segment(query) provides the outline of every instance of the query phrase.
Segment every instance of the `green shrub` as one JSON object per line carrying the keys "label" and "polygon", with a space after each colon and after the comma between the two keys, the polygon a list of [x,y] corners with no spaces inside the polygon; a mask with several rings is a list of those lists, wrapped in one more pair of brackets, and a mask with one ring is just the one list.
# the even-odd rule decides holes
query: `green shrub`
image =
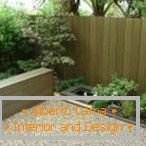
{"label": "green shrub", "polygon": [[58,0],[49,0],[44,7],[43,7],[38,10],[38,14],[42,15],[46,15],[53,16],[54,15],[61,10],[60,7],[60,3],[59,5]]}
{"label": "green shrub", "polygon": [[111,81],[108,85],[104,86],[103,86],[99,84],[97,84],[97,86],[93,88],[93,94],[97,93],[96,94],[98,95],[103,96],[125,96],[131,94],[132,94],[137,91],[137,86],[135,82],[131,80],[131,81],[126,80],[128,79],[123,78],[119,78],[116,76],[112,76]]}
{"label": "green shrub", "polygon": [[10,72],[9,73],[9,69],[7,72],[1,73],[0,74],[0,80],[2,80],[10,77],[14,75]]}
{"label": "green shrub", "polygon": [[20,18],[20,15],[13,10],[8,8],[2,7],[0,9],[0,51],[0,60],[1,68],[6,66],[9,65],[10,62],[14,60],[16,56],[18,56],[19,49],[15,46],[17,46],[17,41],[18,43],[21,37],[21,29],[23,26],[23,22]]}
{"label": "green shrub", "polygon": [[93,103],[93,107],[96,108],[101,109],[99,108],[104,108],[111,102],[107,100],[100,100],[98,101],[94,101]]}
{"label": "green shrub", "polygon": [[[93,88],[92,93],[93,91],[93,94],[101,96],[122,96],[133,95],[137,90],[137,86],[135,82],[131,80],[131,81],[126,80],[128,79],[122,78],[118,78],[117,76],[113,75],[111,78],[110,83],[108,85],[104,86],[103,86],[99,84],[97,84],[97,86]],[[122,112],[125,118],[126,117],[130,117],[134,115],[135,111],[135,104],[131,101],[123,101],[122,103],[121,101],[122,107]],[[109,102],[111,101],[95,101],[94,104],[95,107],[103,107],[111,103]]]}
{"label": "green shrub", "polygon": [[18,74],[21,73],[20,68],[19,70],[18,66],[14,65],[12,65],[7,68],[9,69],[4,70],[6,71],[0,72],[0,80],[2,80],[10,77]]}
{"label": "green shrub", "polygon": [[146,111],[146,93],[144,93],[141,97],[141,109],[144,111]]}
{"label": "green shrub", "polygon": [[40,65],[37,60],[33,60],[31,59],[29,60],[21,60],[20,62],[20,59],[17,63],[20,69],[24,72],[31,71],[32,70],[40,67]]}
{"label": "green shrub", "polygon": [[7,67],[7,69],[4,69],[6,70],[0,72],[0,80],[2,80],[18,74],[25,72],[30,71],[32,70],[40,67],[40,65],[37,60],[33,60],[32,59],[28,60],[21,60],[17,61],[17,64],[12,64]]}
{"label": "green shrub", "polygon": [[30,62],[29,63],[29,59],[35,59],[36,57],[37,47],[36,43],[32,43],[25,35],[25,31],[23,30],[27,27],[27,23],[29,19],[24,14],[9,7],[0,7],[0,79],[3,79],[12,75],[23,72],[22,71],[22,70],[25,71],[26,67],[24,70],[21,68],[24,68],[24,64],[23,64],[19,62],[18,64],[16,63],[20,60],[28,60],[29,64],[30,63],[30,65],[26,66],[30,68],[32,67],[33,69],[32,62]]}
{"label": "green shrub", "polygon": [[58,83],[56,89],[57,87],[57,91],[62,91],[74,86],[78,85],[82,85],[86,83],[86,79],[83,77],[79,77],[79,78],[67,80],[62,81]]}
{"label": "green shrub", "polygon": [[[71,48],[70,47],[70,43],[75,40],[75,37],[72,32],[69,26],[65,21],[63,17],[59,16],[55,16],[53,17],[40,17],[36,18],[35,23],[36,24],[33,24],[31,29],[33,30],[35,34],[38,34],[39,39],[40,39],[42,51],[41,50],[40,61],[42,66],[47,67],[54,69],[59,65],[67,64],[68,65],[74,65],[74,60],[67,55],[67,49]],[[34,27],[35,26],[37,27]]]}
{"label": "green shrub", "polygon": [[125,118],[129,118],[133,116],[134,116],[135,110],[136,109],[135,102],[133,101],[122,101],[122,111],[123,115]]}

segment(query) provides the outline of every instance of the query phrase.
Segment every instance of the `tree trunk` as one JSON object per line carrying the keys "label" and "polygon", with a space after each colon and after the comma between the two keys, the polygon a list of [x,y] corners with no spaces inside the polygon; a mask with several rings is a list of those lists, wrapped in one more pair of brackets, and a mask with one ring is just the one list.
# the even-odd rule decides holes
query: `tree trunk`
{"label": "tree trunk", "polygon": [[79,11],[77,10],[79,10],[80,0],[70,0],[70,4],[69,13],[73,13],[75,15],[79,15]]}

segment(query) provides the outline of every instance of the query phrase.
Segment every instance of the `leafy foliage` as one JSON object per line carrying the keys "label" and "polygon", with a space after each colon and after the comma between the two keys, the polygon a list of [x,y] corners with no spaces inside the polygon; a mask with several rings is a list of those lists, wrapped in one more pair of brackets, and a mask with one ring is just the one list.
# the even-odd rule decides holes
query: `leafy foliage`
{"label": "leafy foliage", "polygon": [[133,116],[134,116],[135,110],[136,109],[135,102],[133,101],[129,101],[125,100],[127,101],[122,101],[122,111],[123,115],[125,118],[129,118]]}
{"label": "leafy foliage", "polygon": [[54,0],[51,0],[47,1],[46,5],[42,8],[41,7],[38,11],[38,14],[45,15],[53,16],[56,12],[57,11],[59,6],[58,7],[58,3],[57,5]]}
{"label": "leafy foliage", "polygon": [[42,49],[40,57],[41,65],[45,67],[49,67],[53,69],[54,69],[59,65],[67,64],[68,65],[74,65],[74,60],[67,55],[67,48],[69,48],[70,43],[75,40],[75,37],[71,31],[70,27],[69,26],[61,16],[56,16],[52,17],[44,17],[46,18],[42,17],[37,18],[34,25],[37,26],[32,28],[32,29],[38,36],[40,40],[41,47]]}
{"label": "leafy foliage", "polygon": [[82,85],[86,83],[86,79],[83,77],[79,77],[79,78],[67,80],[62,81],[58,83],[57,87],[57,91],[62,91],[74,86],[78,85]]}
{"label": "leafy foliage", "polygon": [[146,93],[144,93],[141,97],[141,109],[145,111],[146,111]]}
{"label": "leafy foliage", "polygon": [[93,102],[93,106],[94,108],[98,108],[98,109],[106,107],[109,103],[109,101],[107,100],[98,100],[100,101],[95,101]]}
{"label": "leafy foliage", "polygon": [[111,82],[106,86],[103,86],[99,84],[97,84],[97,86],[93,88],[93,93],[98,95],[105,96],[103,95],[108,96],[121,96],[128,95],[134,92],[136,92],[137,88],[137,86],[135,82],[131,80],[131,81],[126,80],[128,79],[123,78],[119,78],[116,76],[112,76]]}
{"label": "leafy foliage", "polygon": [[[122,96],[133,95],[133,93],[137,91],[137,86],[135,82],[131,80],[131,81],[126,80],[128,79],[123,78],[119,78],[115,75],[114,74],[111,78],[111,82],[108,85],[104,86],[103,86],[99,84],[97,84],[97,86],[93,88],[93,93],[94,95],[107,96]],[[134,115],[135,109],[135,105],[133,101],[122,101],[121,103],[123,116],[128,118]],[[94,107],[100,108],[110,104],[110,101],[95,101],[93,105],[94,105]]]}
{"label": "leafy foliage", "polygon": [[40,66],[39,62],[36,60],[28,59],[30,60],[19,60],[17,63],[20,69],[24,72],[30,71],[34,69],[41,67]]}
{"label": "leafy foliage", "polygon": [[0,8],[0,60],[1,68],[6,67],[10,62],[14,60],[15,56],[17,58],[20,51],[17,46],[17,43],[20,41],[21,37],[21,29],[23,26],[23,22],[20,15],[13,10],[8,8],[2,8],[4,7]]}
{"label": "leafy foliage", "polygon": [[35,56],[38,48],[37,47],[35,43],[30,42],[27,37],[25,37],[23,30],[26,26],[28,19],[24,14],[20,12],[10,8],[11,7],[0,7],[0,79],[3,79],[12,75],[14,75],[18,73],[21,73],[22,71],[19,67],[17,63],[20,60],[24,60],[35,59]]}
{"label": "leafy foliage", "polygon": [[136,18],[134,17],[138,18],[145,17],[146,15],[146,4],[144,0],[133,0],[129,5],[129,10],[130,8],[129,12],[129,16],[133,17]]}
{"label": "leafy foliage", "polygon": [[22,72],[21,71],[18,67],[18,66],[10,64],[12,65],[8,67],[5,71],[1,72],[0,73],[0,80],[2,80],[10,77],[18,74]]}
{"label": "leafy foliage", "polygon": [[[112,16],[116,16],[123,15],[125,17],[141,18],[146,16],[146,4],[144,0],[81,0],[77,1],[73,0],[69,0],[70,8],[73,11],[69,11],[69,13],[73,13],[75,15],[82,14],[80,11],[79,7],[81,3],[81,1],[84,1],[88,6],[90,8],[93,10],[93,14],[96,16],[108,16],[108,17]],[[112,7],[113,8],[114,8],[112,12],[111,14]],[[123,4],[120,3],[122,2]],[[120,14],[116,14],[117,13],[118,13]]]}

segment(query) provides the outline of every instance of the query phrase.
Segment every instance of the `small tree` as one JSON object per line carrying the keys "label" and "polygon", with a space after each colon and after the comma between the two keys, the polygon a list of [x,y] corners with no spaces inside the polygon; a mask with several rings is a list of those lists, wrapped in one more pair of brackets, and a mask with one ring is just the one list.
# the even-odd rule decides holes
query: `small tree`
{"label": "small tree", "polygon": [[[108,11],[110,10],[111,6],[115,5],[122,13],[124,17],[130,17],[137,18],[141,18],[146,16],[146,4],[144,0],[84,0],[92,9],[93,7],[93,12],[95,13],[92,13],[96,16],[105,16]],[[127,7],[120,4],[121,2],[125,2],[127,3]],[[114,13],[116,13],[115,10]]]}
{"label": "small tree", "polygon": [[[99,16],[105,16],[105,15],[112,5],[115,4],[119,9],[125,17],[129,17],[138,18],[144,17],[146,12],[146,5],[144,1],[145,0],[90,0],[92,3],[93,8],[94,12],[94,15]],[[121,1],[126,2],[127,2],[128,6],[126,10],[120,5],[120,2],[123,2]]]}
{"label": "small tree", "polygon": [[108,0],[91,0],[92,5],[95,17],[96,16],[105,16],[106,13],[113,3],[113,1],[109,3],[107,7],[106,8],[105,10],[105,5],[107,4]]}
{"label": "small tree", "polygon": [[144,0],[127,0],[128,4],[128,7],[127,12],[126,12],[128,17],[139,18],[145,17],[146,15],[146,4]]}
{"label": "small tree", "polygon": [[72,32],[69,26],[65,21],[63,17],[59,16],[55,16],[53,17],[38,17],[33,25],[32,27],[31,25],[31,30],[33,30],[37,37],[40,43],[41,50],[41,54],[39,58],[40,62],[42,66],[51,68],[55,70],[58,65],[62,65],[65,64],[70,65],[74,65],[74,60],[67,55],[67,49],[70,48],[70,43],[75,40],[75,37]]}

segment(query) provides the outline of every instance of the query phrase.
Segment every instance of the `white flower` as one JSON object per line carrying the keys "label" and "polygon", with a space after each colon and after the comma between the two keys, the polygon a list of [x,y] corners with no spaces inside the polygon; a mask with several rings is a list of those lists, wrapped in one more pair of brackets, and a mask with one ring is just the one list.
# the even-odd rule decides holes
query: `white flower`
{"label": "white flower", "polygon": [[112,95],[114,96],[118,95],[118,94],[115,90]]}

